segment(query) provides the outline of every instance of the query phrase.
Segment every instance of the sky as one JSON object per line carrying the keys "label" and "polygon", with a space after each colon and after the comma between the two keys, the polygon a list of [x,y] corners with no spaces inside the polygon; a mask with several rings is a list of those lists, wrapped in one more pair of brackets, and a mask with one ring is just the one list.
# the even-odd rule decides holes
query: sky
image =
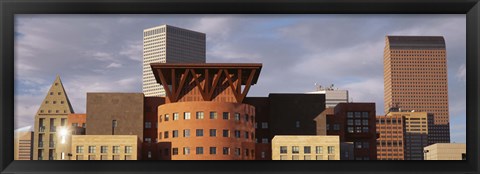
{"label": "sky", "polygon": [[166,24],[205,33],[207,46],[206,55],[207,63],[262,63],[263,67],[257,84],[251,87],[248,96],[266,96],[270,93],[301,93],[315,91],[315,83],[325,86],[334,84],[336,88],[349,90],[350,98],[352,102],[375,102],[377,115],[384,115],[383,106],[383,53],[386,35],[433,36],[445,36],[447,52],[449,102],[451,129],[451,142],[466,143],[466,125],[466,19],[464,14],[444,15],[346,15],[337,14],[293,15],[157,15],[31,15],[23,14],[15,16],[15,71],[14,75],[15,95],[15,128],[33,125],[34,116],[47,93],[57,74],[60,75],[68,96],[76,113],[86,113],[86,92],[142,92],[142,34],[144,29]]}

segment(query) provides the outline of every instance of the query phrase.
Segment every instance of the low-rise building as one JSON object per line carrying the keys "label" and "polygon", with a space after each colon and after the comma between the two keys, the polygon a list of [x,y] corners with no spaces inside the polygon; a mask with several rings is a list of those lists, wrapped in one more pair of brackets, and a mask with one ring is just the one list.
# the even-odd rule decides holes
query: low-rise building
{"label": "low-rise building", "polygon": [[278,135],[273,138],[272,143],[272,159],[275,160],[340,160],[340,140],[339,136],[300,136],[302,135],[294,136],[278,136]]}
{"label": "low-rise building", "polygon": [[424,150],[424,159],[427,160],[466,160],[466,144],[460,143],[437,143],[425,147]]}
{"label": "low-rise building", "polygon": [[33,137],[32,126],[28,126],[15,130],[14,141],[14,146],[15,144],[14,151],[14,160],[32,160],[32,155],[33,147],[32,143],[33,143],[32,139]]}
{"label": "low-rise building", "polygon": [[71,145],[72,153],[70,160],[137,160],[139,151],[139,140],[137,139],[137,135],[72,135]]}

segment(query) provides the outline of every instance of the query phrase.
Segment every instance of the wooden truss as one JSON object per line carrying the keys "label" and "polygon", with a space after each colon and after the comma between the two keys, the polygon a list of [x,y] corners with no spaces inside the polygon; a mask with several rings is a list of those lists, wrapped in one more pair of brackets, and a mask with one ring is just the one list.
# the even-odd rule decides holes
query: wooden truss
{"label": "wooden truss", "polygon": [[[159,83],[164,87],[166,95],[171,102],[177,102],[182,96],[182,91],[188,90],[187,86],[192,83],[199,91],[204,101],[212,101],[215,97],[215,90],[226,90],[222,86],[229,86],[237,102],[242,102],[249,90],[251,85],[255,84],[261,69],[261,64],[164,64],[154,63],[156,64],[151,64],[152,70],[158,83]],[[244,86],[242,91],[242,85]]]}

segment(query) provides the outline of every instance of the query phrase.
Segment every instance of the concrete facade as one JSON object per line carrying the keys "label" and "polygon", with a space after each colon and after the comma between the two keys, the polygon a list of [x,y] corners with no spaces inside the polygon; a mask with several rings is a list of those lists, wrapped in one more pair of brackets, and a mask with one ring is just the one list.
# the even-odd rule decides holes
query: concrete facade
{"label": "concrete facade", "polygon": [[419,112],[426,112],[434,114],[434,125],[438,125],[430,135],[431,143],[450,143],[449,117],[448,90],[446,48],[443,36],[386,36],[385,40],[384,59],[384,96],[385,106],[384,104],[385,114],[388,110],[395,105],[400,105],[403,110],[413,110]]}
{"label": "concrete facade", "polygon": [[304,136],[300,135],[294,136],[286,136],[276,135],[272,140],[272,159],[275,160],[340,160],[340,141],[339,136]]}
{"label": "concrete facade", "polygon": [[466,160],[466,144],[460,143],[438,143],[436,144],[430,145],[425,147],[424,150],[424,154],[425,160]]}
{"label": "concrete facade", "polygon": [[145,29],[143,33],[143,93],[148,97],[156,97],[165,96],[165,92],[162,86],[155,81],[154,74],[150,68],[151,63],[206,63],[206,37],[204,33],[197,32],[167,25],[161,25],[159,26]]}
{"label": "concrete facade", "polygon": [[330,88],[322,88],[320,87],[317,91],[311,92],[308,93],[311,94],[325,94],[325,102],[326,108],[331,108],[335,107],[338,103],[348,103],[349,101],[349,97],[348,90],[341,90]]}
{"label": "concrete facade", "polygon": [[138,139],[137,135],[73,135],[71,142],[72,155],[69,160],[137,160],[139,156],[140,151]]}
{"label": "concrete facade", "polygon": [[34,131],[33,156],[33,160],[53,160],[60,159],[62,153],[56,152],[57,148],[56,148],[58,141],[61,137],[57,134],[57,130],[67,126],[67,120],[68,114],[72,114],[74,112],[60,78],[58,74],[42,103],[35,116]]}

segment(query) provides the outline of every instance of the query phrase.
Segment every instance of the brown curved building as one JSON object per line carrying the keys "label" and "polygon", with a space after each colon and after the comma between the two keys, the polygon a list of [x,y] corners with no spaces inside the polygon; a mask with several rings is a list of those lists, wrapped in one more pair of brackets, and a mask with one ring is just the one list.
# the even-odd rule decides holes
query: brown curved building
{"label": "brown curved building", "polygon": [[262,64],[157,64],[151,64],[156,80],[165,88],[166,95],[165,104],[158,106],[158,128],[158,153],[159,159],[172,160],[255,160],[255,130],[254,126],[255,114],[255,106],[243,103],[250,86],[256,83]]}

